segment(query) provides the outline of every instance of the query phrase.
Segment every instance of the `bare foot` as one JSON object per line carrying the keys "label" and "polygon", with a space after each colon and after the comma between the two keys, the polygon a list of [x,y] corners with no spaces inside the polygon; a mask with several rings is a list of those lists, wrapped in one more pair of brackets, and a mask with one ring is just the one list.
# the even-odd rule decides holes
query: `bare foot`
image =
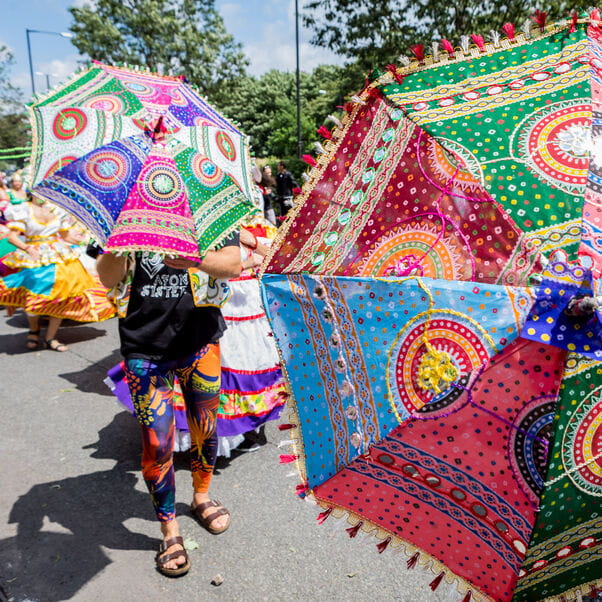
{"label": "bare foot", "polygon": [[[225,530],[229,524],[230,520],[230,514],[222,514],[213,519],[207,526],[208,530],[218,532]],[[208,493],[195,493],[191,507],[193,511],[200,505],[211,500]],[[201,515],[204,519],[219,510],[223,506],[210,506],[201,511]]]}
{"label": "bare foot", "polygon": [[[163,535],[163,542],[173,537],[180,536],[179,527],[176,518],[171,521],[161,523],[161,531]],[[176,569],[180,566],[186,563],[186,559],[183,555],[177,558],[172,559],[163,565],[166,569]],[[168,549],[159,557],[163,557],[166,554],[174,553],[179,550],[184,550],[183,546],[179,544],[175,544],[167,548]]]}

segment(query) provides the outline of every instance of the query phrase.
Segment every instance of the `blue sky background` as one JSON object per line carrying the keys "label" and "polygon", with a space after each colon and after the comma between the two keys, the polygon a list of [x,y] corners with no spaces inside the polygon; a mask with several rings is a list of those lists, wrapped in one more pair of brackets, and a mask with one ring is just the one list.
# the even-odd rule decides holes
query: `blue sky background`
{"label": "blue sky background", "polygon": [[[227,29],[243,47],[250,61],[249,73],[259,75],[273,68],[284,70],[295,70],[295,25],[293,0],[216,0],[216,6],[222,15]],[[11,73],[11,81],[23,90],[27,100],[30,96],[31,90],[25,28],[67,33],[72,21],[68,6],[86,4],[85,0],[2,0],[2,18],[0,22],[0,43],[11,48],[16,61]],[[68,38],[52,35],[32,33],[30,37],[34,71],[42,74],[35,75],[37,92],[46,90],[46,73],[52,86],[64,80],[79,66],[77,62],[80,57]],[[302,29],[300,36],[300,61],[302,70],[310,71],[319,64],[328,63],[342,64],[342,60],[329,52],[309,45],[311,33]],[[299,0],[300,7],[304,3]]]}

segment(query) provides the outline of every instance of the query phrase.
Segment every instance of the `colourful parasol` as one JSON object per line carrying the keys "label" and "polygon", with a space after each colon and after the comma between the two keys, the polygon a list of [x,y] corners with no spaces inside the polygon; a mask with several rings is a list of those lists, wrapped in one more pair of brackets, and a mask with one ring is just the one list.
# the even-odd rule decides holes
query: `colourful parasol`
{"label": "colourful parasol", "polygon": [[602,524],[599,514],[602,485],[602,364],[600,295],[602,207],[597,121],[602,49],[598,15],[591,18],[538,27],[516,37],[508,25],[506,38],[424,58],[378,77],[350,103],[339,127],[330,133],[293,212],[283,226],[261,277],[264,302],[279,346],[295,408],[290,421],[294,451],[281,459],[296,463],[302,480],[298,490],[324,507],[318,520],[346,519],[351,538],[363,532],[376,536],[379,553],[391,548],[405,553],[409,569],[417,565],[433,572],[432,590],[449,583],[465,601],[579,597],[602,583]]}
{"label": "colourful parasol", "polygon": [[247,139],[236,127],[217,112],[181,77],[166,77],[143,71],[94,63],[91,68],[74,76],[69,82],[40,99],[31,106],[34,156],[32,160],[34,194],[66,209],[89,228],[101,246],[112,252],[146,250],[195,259],[201,258],[208,249],[217,245],[255,209],[251,202],[254,195]]}

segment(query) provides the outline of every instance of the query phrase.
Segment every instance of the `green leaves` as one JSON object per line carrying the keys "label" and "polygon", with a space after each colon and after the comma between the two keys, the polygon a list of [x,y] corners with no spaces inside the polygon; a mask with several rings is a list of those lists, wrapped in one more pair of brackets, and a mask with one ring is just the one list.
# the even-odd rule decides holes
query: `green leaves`
{"label": "green leaves", "polygon": [[97,0],[96,4],[69,8],[74,20],[71,30],[74,34],[72,41],[81,53],[97,60],[111,64],[124,63],[141,66],[162,74],[184,75],[204,94],[210,97],[217,96],[229,81],[243,75],[248,61],[242,52],[242,48],[226,30],[221,17],[215,8],[213,0]]}

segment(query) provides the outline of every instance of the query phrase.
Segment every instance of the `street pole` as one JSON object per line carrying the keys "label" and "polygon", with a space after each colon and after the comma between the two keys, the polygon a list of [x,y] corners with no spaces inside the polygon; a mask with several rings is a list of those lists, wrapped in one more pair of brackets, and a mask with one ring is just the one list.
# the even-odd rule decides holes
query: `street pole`
{"label": "street pole", "polygon": [[295,21],[296,43],[296,94],[297,116],[297,157],[301,159],[303,144],[301,136],[301,114],[300,91],[300,60],[299,37],[299,19],[298,0],[295,0]]}
{"label": "street pole", "polygon": [[28,54],[29,66],[30,74],[30,78],[32,90],[32,94],[34,97],[36,93],[35,88],[35,82],[34,78],[32,58],[31,54],[30,33],[31,29],[26,29],[27,46]]}
{"label": "street pole", "polygon": [[[34,73],[33,69],[33,65],[31,49],[30,34],[32,33],[36,33],[60,36],[64,38],[72,38],[73,34],[69,32],[57,32],[45,30],[39,30],[26,28],[26,33],[28,56],[30,74],[32,93],[34,95],[36,94]],[[49,84],[49,80],[47,78],[47,84]]]}

